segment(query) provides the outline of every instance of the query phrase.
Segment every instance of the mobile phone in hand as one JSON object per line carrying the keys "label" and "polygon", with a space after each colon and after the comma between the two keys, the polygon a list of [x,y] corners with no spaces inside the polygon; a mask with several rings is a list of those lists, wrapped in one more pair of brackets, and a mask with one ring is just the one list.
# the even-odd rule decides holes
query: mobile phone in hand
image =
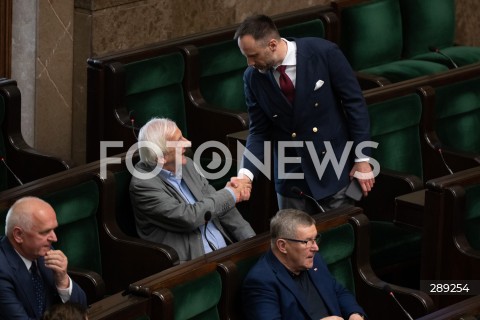
{"label": "mobile phone in hand", "polygon": [[359,179],[353,178],[348,187],[347,188],[345,195],[356,201],[358,201],[362,198],[363,194],[363,192],[358,180]]}

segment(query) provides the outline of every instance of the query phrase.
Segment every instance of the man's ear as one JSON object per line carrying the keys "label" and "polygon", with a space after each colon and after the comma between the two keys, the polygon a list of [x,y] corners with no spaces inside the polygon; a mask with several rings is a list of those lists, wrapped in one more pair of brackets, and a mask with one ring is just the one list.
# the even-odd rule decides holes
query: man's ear
{"label": "man's ear", "polygon": [[286,245],[286,241],[283,239],[277,239],[276,241],[276,245],[279,251],[282,253],[286,254],[287,252]]}
{"label": "man's ear", "polygon": [[15,242],[19,243],[23,243],[23,239],[24,231],[19,227],[17,226],[13,228],[13,230],[12,235]]}
{"label": "man's ear", "polygon": [[275,39],[271,39],[268,43],[268,48],[273,52],[277,50],[278,46],[278,41]]}

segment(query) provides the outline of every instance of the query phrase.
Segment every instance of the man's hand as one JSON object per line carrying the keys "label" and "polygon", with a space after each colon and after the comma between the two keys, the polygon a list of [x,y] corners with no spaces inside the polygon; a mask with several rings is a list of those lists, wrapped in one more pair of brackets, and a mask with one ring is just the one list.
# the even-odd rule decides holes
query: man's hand
{"label": "man's hand", "polygon": [[229,187],[235,194],[237,201],[237,203],[243,201],[249,200],[251,192],[252,184],[249,178],[245,176],[246,177],[242,176],[243,177],[232,177],[230,181],[230,182],[227,183],[226,187]]}
{"label": "man's hand", "polygon": [[368,162],[356,162],[353,167],[350,173],[350,177],[357,178],[362,189],[364,197],[368,195],[368,192],[370,192],[374,185],[375,181],[372,169]]}
{"label": "man's hand", "polygon": [[49,269],[53,270],[56,286],[63,289],[68,288],[70,284],[69,281],[69,277],[67,273],[68,262],[67,258],[62,251],[58,250],[49,250],[44,257],[45,265]]}

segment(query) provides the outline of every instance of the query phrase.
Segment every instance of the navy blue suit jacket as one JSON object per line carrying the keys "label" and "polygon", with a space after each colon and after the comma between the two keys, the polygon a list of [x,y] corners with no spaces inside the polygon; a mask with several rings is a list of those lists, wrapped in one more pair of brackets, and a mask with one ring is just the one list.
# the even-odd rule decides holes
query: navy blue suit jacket
{"label": "navy blue suit jacket", "polygon": [[[249,272],[244,281],[242,288],[242,302],[245,319],[254,320],[260,320],[281,319],[286,320],[313,319],[306,303],[306,297],[281,262],[269,251],[263,256]],[[322,257],[317,253],[314,259],[313,268],[307,271],[315,287],[318,291],[331,315],[339,316],[348,319],[349,315],[355,312],[365,314],[364,310],[358,305],[353,295],[332,277]]]}
{"label": "navy blue suit jacket", "polygon": [[[276,191],[285,196],[295,197],[290,192],[292,186],[296,186],[318,199],[322,199],[335,193],[347,185],[349,181],[349,172],[352,167],[355,147],[361,142],[370,140],[370,125],[369,116],[359,84],[348,62],[338,47],[331,42],[318,38],[301,38],[293,40],[297,43],[296,88],[295,100],[292,106],[283,95],[271,71],[263,73],[252,67],[248,67],[244,74],[245,95],[250,119],[249,135],[246,148],[263,162],[264,158],[264,141],[291,141],[303,142],[302,147],[286,148],[286,157],[301,158],[301,164],[289,164],[285,166],[285,172],[304,173],[304,179],[289,180],[278,178],[278,144],[275,142],[274,153],[275,177]],[[353,145],[343,170],[338,170],[338,176],[330,163],[324,171],[320,165],[327,153],[327,148],[323,141],[329,141],[339,162],[347,142],[353,140]],[[242,165],[256,175],[260,172],[245,156]],[[320,79],[325,83],[315,91],[315,85]],[[369,149],[364,149],[362,154],[369,155]],[[305,141],[311,143],[310,152]]]}
{"label": "navy blue suit jacket", "polygon": [[[38,319],[42,316],[36,312],[35,301],[32,280],[29,272],[20,256],[16,252],[5,235],[0,241],[0,319]],[[39,270],[45,283],[47,294],[46,298],[47,304],[47,308],[53,304],[62,303],[55,285],[53,271],[45,267],[43,256],[38,261]],[[83,290],[74,282],[70,301],[76,303],[87,306],[86,296]]]}

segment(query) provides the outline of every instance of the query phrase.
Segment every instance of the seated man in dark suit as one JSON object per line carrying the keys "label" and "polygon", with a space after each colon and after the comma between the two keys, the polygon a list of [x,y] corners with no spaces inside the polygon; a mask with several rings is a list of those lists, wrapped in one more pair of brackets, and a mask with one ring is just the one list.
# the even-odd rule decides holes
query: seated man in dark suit
{"label": "seated man in dark suit", "polygon": [[[133,209],[135,216],[137,232],[141,238],[155,242],[169,245],[177,251],[181,262],[193,259],[204,254],[225,246],[230,243],[254,236],[255,232],[235,207],[235,203],[248,199],[251,187],[250,183],[232,185],[229,181],[224,189],[216,191],[196,169],[192,160],[184,155],[186,147],[190,145],[174,122],[168,119],[152,119],[142,127],[139,133],[139,143],[150,144],[150,148],[139,146],[140,161],[136,164],[130,185],[130,192]],[[149,172],[153,175],[148,178],[143,177],[136,173],[144,174]],[[208,211],[211,215],[211,222],[206,223],[206,217]],[[177,148],[168,145],[179,144]]]}
{"label": "seated man in dark suit", "polygon": [[47,203],[39,198],[31,197],[26,197],[16,201],[7,213],[6,222],[6,235],[0,239],[0,319],[40,319],[46,309],[55,304],[69,301],[87,306],[86,296],[82,289],[70,279],[67,273],[68,260],[61,250],[52,250],[52,243],[56,242],[57,238],[54,230],[58,225],[54,209]]}
{"label": "seated man in dark suit", "polygon": [[314,219],[305,212],[293,209],[285,209],[279,211],[272,219],[270,224],[271,242],[271,250],[261,257],[245,278],[242,289],[242,298],[244,317],[251,320],[280,319],[288,320],[293,319],[363,320],[365,312],[357,303],[353,295],[334,279],[330,273],[323,258],[318,254],[318,237]]}

